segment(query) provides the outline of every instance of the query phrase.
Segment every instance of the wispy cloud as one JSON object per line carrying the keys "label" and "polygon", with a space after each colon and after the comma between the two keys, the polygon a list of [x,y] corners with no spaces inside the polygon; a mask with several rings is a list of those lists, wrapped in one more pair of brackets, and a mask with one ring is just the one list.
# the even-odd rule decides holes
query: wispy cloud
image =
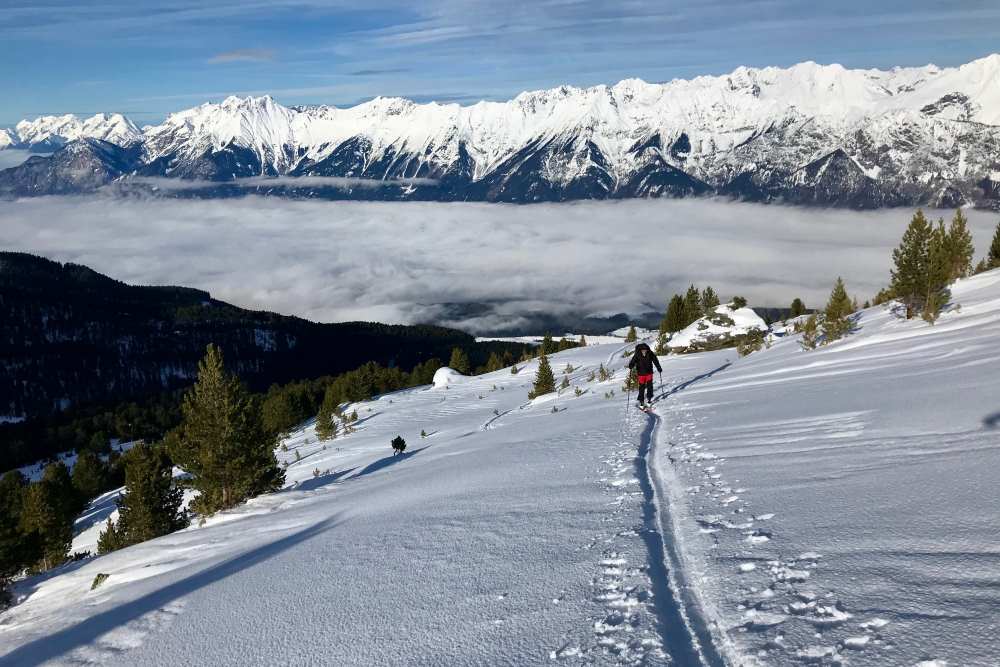
{"label": "wispy cloud", "polygon": [[388,74],[405,73],[413,70],[409,68],[401,68],[385,68],[361,69],[354,71],[348,73],[348,76],[363,77],[384,75]]}
{"label": "wispy cloud", "polygon": [[[712,286],[724,297],[740,294],[759,305],[785,305],[798,295],[812,308],[825,302],[836,276],[844,276],[850,293],[868,299],[888,281],[891,253],[908,221],[911,211],[896,209],[868,213],[743,204],[705,200],[593,202],[550,205],[449,204],[298,201],[256,197],[206,201],[50,197],[9,202],[0,208],[0,247],[37,253],[62,261],[77,261],[120,279],[144,284],[180,284],[207,289],[216,297],[248,307],[268,309],[324,321],[360,319],[399,322],[437,321],[476,331],[510,330],[526,317],[600,315],[661,310],[671,294],[693,283]],[[996,214],[970,212],[971,226],[980,256],[996,226]]]}
{"label": "wispy cloud", "polygon": [[276,53],[270,49],[263,49],[250,48],[246,49],[239,49],[218,53],[206,61],[210,64],[220,64],[240,62],[266,62],[273,61]]}

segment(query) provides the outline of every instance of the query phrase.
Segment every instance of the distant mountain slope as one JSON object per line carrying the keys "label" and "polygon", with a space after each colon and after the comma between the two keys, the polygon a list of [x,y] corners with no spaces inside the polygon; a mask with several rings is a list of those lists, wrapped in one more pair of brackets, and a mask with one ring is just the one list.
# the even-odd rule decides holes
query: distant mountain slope
{"label": "distant mountain slope", "polygon": [[[164,177],[229,182],[230,188],[182,189],[184,196],[214,196],[252,189],[303,196],[357,199],[469,200],[518,202],[663,196],[676,197],[716,193],[749,200],[863,208],[899,205],[1000,205],[1000,55],[995,54],[955,68],[922,67],[881,70],[853,70],[807,62],[788,68],[739,68],[727,75],[655,84],[633,79],[585,89],[566,86],[521,94],[507,102],[482,102],[466,107],[380,97],[352,108],[282,106],[269,97],[230,98],[172,114],[162,124],[138,130],[119,115],[102,115],[82,122],[65,116],[23,122],[0,138],[2,147],[52,147],[89,138],[139,148],[128,177]],[[27,187],[31,171],[26,165],[0,172],[0,193],[26,195],[67,191],[68,187]],[[316,180],[232,184],[238,178],[283,176],[366,179],[367,183]],[[102,184],[91,182],[75,185],[76,191],[87,192]],[[61,166],[55,170],[67,177],[79,170]],[[370,187],[372,182],[392,182],[392,187]],[[98,169],[103,158],[95,154],[93,166]]]}
{"label": "distant mountain slope", "polygon": [[320,324],[294,317],[242,309],[211,298],[207,292],[181,287],[143,287],[127,285],[79,265],[61,264],[28,254],[0,253],[0,417],[16,418],[46,414],[81,403],[127,399],[191,384],[207,343],[220,344],[231,367],[255,389],[266,389],[269,384],[342,372],[371,361],[408,367],[435,356],[446,362],[453,346],[478,347],[472,337],[459,331],[431,326],[404,326],[363,323]]}

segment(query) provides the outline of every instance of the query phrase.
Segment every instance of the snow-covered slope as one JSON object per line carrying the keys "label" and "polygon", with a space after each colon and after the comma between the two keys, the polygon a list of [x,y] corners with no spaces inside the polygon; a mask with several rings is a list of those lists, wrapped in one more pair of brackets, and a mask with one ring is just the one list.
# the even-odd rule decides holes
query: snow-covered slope
{"label": "snow-covered slope", "polygon": [[[230,98],[177,113],[143,132],[144,157],[136,166],[140,174],[218,180],[265,175],[348,177],[372,179],[433,178],[440,183],[399,197],[530,202],[587,198],[690,195],[717,192],[741,198],[862,207],[922,203],[950,206],[960,203],[995,204],[1000,195],[1000,55],[994,54],[956,68],[923,67],[882,70],[853,70],[808,62],[785,69],[740,67],[728,75],[653,83],[633,79],[584,89],[567,86],[523,93],[508,102],[483,102],[464,107],[454,104],[417,104],[401,98],[381,98],[347,109],[324,106],[287,108],[268,97]],[[58,132],[59,117],[18,124],[21,143]],[[384,192],[360,189],[351,196],[384,196]],[[118,132],[132,142],[131,124]]]}
{"label": "snow-covered slope", "polygon": [[[1000,654],[1000,593],[995,587],[1000,500],[994,491],[1000,444],[994,425],[1000,412],[1000,377],[994,371],[1000,340],[1000,270],[958,283],[950,306],[936,325],[896,319],[886,306],[863,311],[849,338],[807,353],[792,335],[742,359],[730,350],[666,357],[655,417],[628,409],[620,392],[629,345],[592,345],[551,356],[557,378],[571,363],[571,389],[530,402],[525,397],[538,364],[395,393],[359,404],[357,432],[320,444],[309,424],[285,440],[288,487],[186,530],[17,584],[20,603],[0,617],[0,664],[206,664],[438,665],[447,664],[668,664],[733,665],[914,665],[927,659],[955,665],[993,665]],[[110,510],[107,496],[92,507],[77,546],[92,539],[92,524]],[[600,363],[616,372],[609,383],[586,382]],[[409,442],[406,455],[393,457],[388,441],[399,433]],[[89,590],[96,573],[111,575],[98,589]]]}

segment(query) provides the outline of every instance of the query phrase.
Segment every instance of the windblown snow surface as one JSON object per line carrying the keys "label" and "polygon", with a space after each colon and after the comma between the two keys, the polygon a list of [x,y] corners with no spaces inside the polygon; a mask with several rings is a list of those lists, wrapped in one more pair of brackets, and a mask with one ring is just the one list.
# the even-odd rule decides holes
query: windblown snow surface
{"label": "windblown snow surface", "polygon": [[[948,309],[936,325],[897,319],[888,306],[864,310],[849,338],[807,353],[791,335],[743,359],[730,350],[666,358],[655,416],[627,410],[621,389],[628,346],[611,342],[552,355],[557,378],[572,363],[571,389],[530,402],[525,398],[538,364],[399,392],[359,404],[357,431],[320,444],[310,424],[290,435],[277,455],[288,464],[286,488],[171,535],[18,583],[18,604],[0,617],[0,664],[239,665],[727,664],[995,665],[1000,655],[1000,506],[994,477],[1000,466],[1000,433],[991,427],[1000,408],[1000,270],[959,282]],[[608,383],[586,382],[601,362],[616,372]],[[393,457],[388,441],[398,433],[408,441],[407,453]],[[97,500],[90,514],[108,511],[110,496]],[[75,548],[93,545],[83,524]],[[96,591],[89,588],[98,572],[110,575]]]}

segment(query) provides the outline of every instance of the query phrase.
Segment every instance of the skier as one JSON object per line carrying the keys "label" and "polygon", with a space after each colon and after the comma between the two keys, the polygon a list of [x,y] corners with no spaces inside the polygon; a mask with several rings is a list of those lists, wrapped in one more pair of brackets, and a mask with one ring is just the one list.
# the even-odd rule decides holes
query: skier
{"label": "skier", "polygon": [[651,404],[653,399],[653,368],[662,373],[662,369],[656,356],[646,343],[641,343],[636,346],[635,351],[628,365],[629,369],[636,369],[639,387],[638,394],[638,402],[640,409],[646,409],[645,402]]}

